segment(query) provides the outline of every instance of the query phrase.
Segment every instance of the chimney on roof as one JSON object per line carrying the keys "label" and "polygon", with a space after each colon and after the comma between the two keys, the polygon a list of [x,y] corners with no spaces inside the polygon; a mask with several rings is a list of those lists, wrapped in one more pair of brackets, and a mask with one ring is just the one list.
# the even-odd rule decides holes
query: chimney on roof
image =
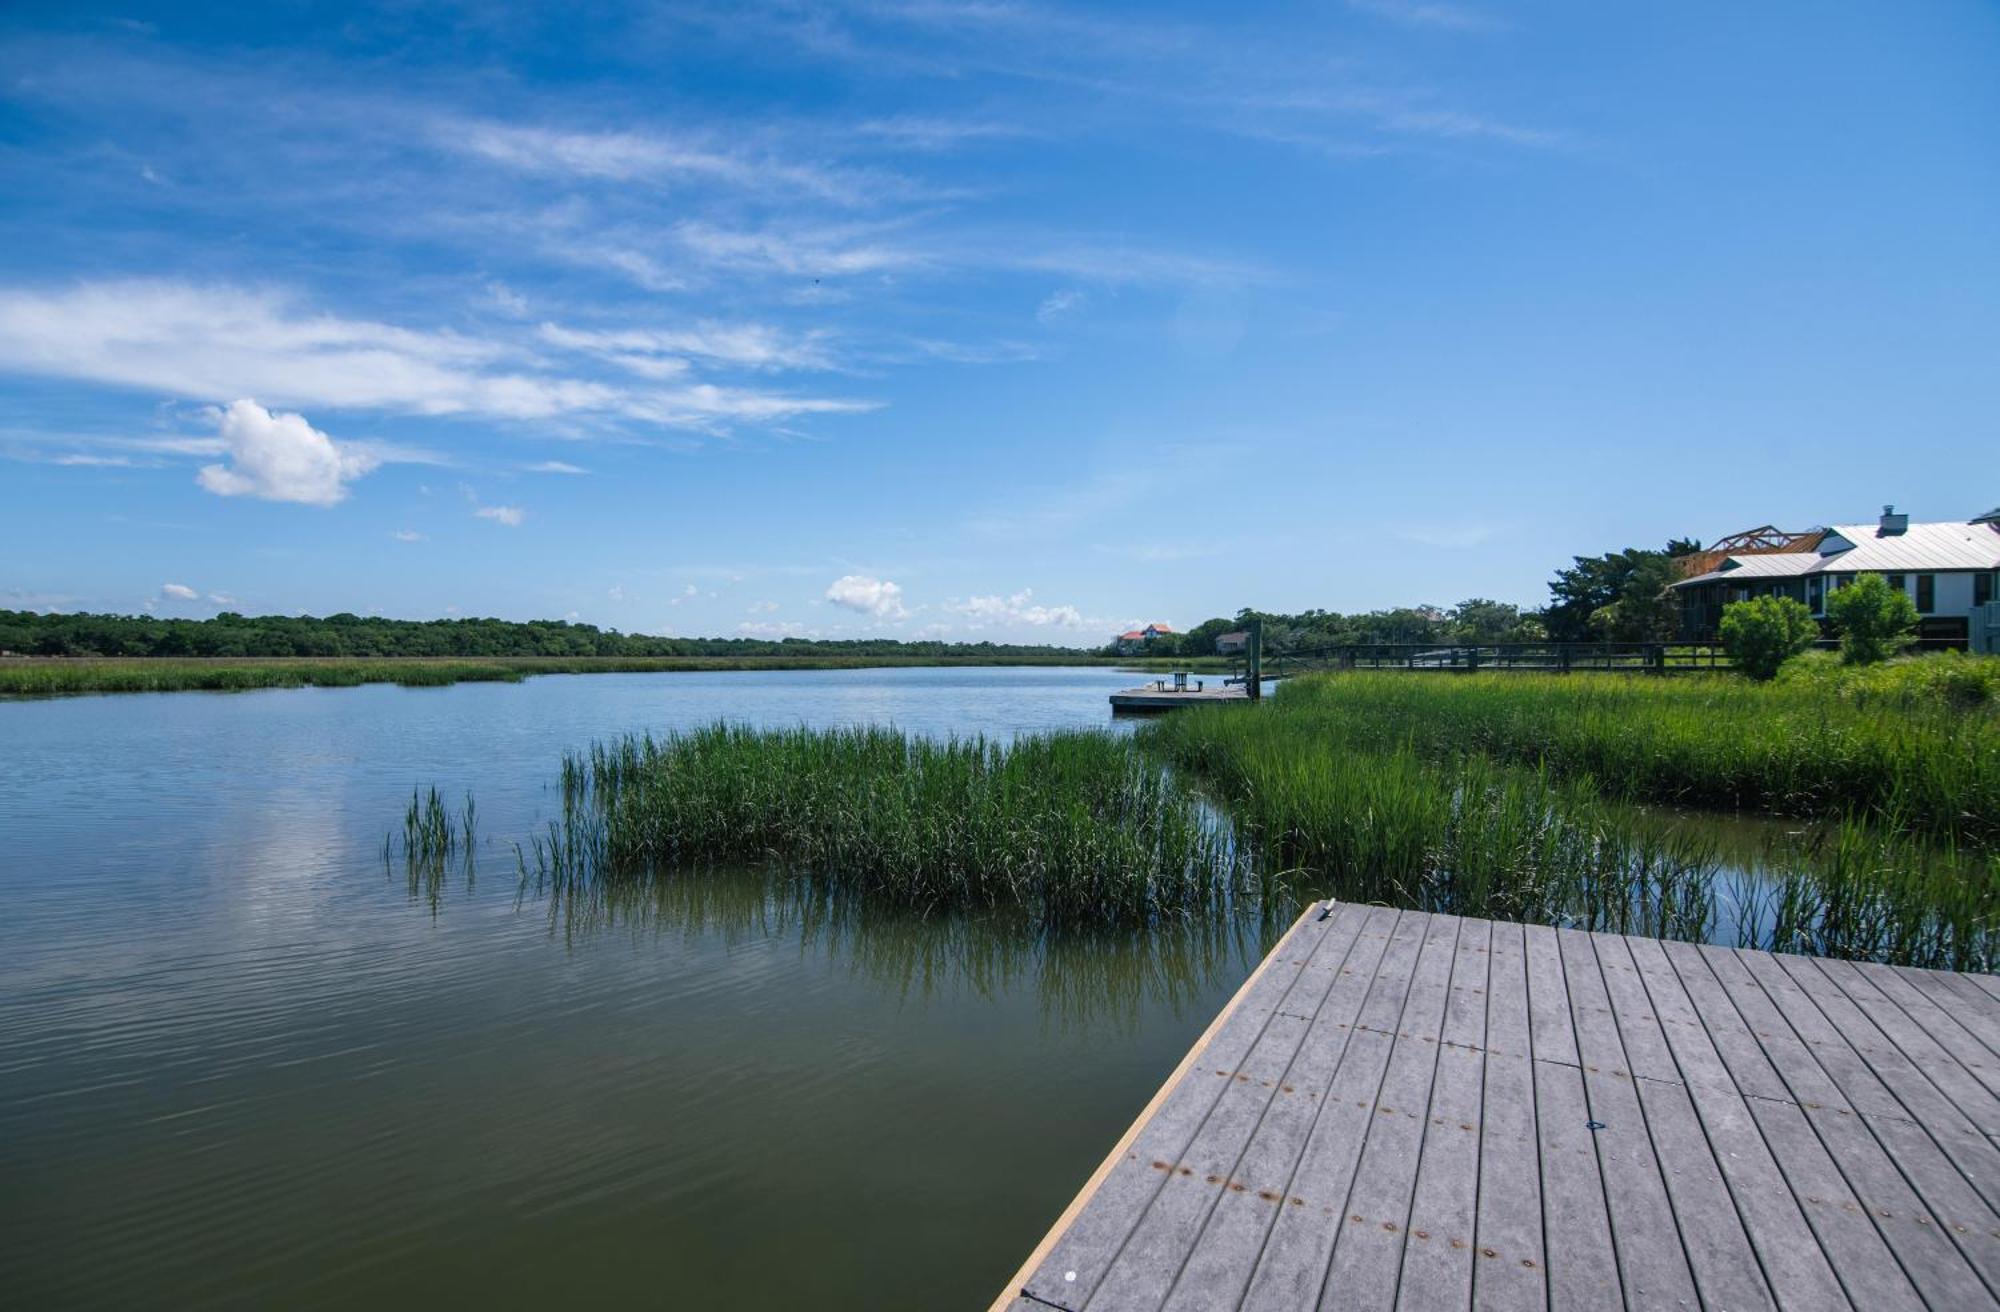
{"label": "chimney on roof", "polygon": [[1891,536],[1902,535],[1908,530],[1908,513],[1897,513],[1893,505],[1885,505],[1879,523],[1878,536]]}

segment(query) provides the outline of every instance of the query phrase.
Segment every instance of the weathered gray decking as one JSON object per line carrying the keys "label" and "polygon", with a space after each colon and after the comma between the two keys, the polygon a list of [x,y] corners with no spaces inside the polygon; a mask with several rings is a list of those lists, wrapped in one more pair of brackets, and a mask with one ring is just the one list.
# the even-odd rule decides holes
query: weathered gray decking
{"label": "weathered gray decking", "polygon": [[1288,933],[1149,1106],[993,1306],[1015,1310],[1414,1308],[1963,1309],[1996,1306],[2000,1263],[2000,980],[1337,904],[1320,904]]}
{"label": "weathered gray decking", "polygon": [[1186,705],[1243,702],[1249,701],[1247,690],[1241,684],[1222,685],[1219,678],[1205,680],[1200,690],[1190,687],[1184,690],[1174,690],[1170,684],[1165,689],[1153,684],[1120,690],[1111,694],[1109,699],[1114,710],[1159,711]]}

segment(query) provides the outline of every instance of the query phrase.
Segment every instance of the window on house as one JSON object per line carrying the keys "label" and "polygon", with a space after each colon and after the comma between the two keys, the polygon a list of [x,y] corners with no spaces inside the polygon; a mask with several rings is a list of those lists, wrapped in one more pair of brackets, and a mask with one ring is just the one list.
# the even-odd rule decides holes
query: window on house
{"label": "window on house", "polygon": [[1915,603],[1919,613],[1930,614],[1935,608],[1935,576],[1931,574],[1918,574],[1916,578],[1916,588]]}
{"label": "window on house", "polygon": [[1994,591],[1994,575],[1987,573],[1980,573],[1973,576],[1973,605],[1978,606],[1985,605],[1993,599]]}
{"label": "window on house", "polygon": [[1884,576],[1888,587],[1893,591],[1905,591],[1905,575],[1899,574],[1888,574]]}
{"label": "window on house", "polygon": [[1807,604],[1814,614],[1821,614],[1824,610],[1825,578],[1816,575],[1807,578]]}

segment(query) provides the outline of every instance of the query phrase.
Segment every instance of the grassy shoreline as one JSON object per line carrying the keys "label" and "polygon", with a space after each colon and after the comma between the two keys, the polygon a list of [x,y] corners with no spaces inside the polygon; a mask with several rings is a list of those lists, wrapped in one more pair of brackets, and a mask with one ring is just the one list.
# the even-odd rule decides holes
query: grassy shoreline
{"label": "grassy shoreline", "polygon": [[[1261,707],[1190,707],[1124,738],[1095,730],[1025,737],[1009,745],[925,740],[892,730],[764,731],[732,726],[614,742],[563,762],[564,818],[521,855],[522,879],[559,897],[626,896],[725,866],[766,863],[820,892],[917,913],[1001,912],[1039,930],[1131,930],[1168,921],[1279,910],[1315,895],[1466,915],[1962,970],[2000,966],[2000,853],[1981,810],[1994,764],[1991,710],[1717,680],[1710,684],[1516,675],[1477,679],[1349,674],[1301,680]],[[1752,859],[1724,858],[1714,838],[1636,802],[1705,800],[1689,781],[1768,814],[1780,803],[1807,803],[1808,820],[1777,825]]]}
{"label": "grassy shoreline", "polygon": [[0,658],[0,696],[53,696],[135,692],[236,691],[264,688],[349,687],[378,682],[416,687],[440,686],[461,682],[516,682],[541,674],[863,669],[923,667],[1072,667],[1144,670],[1225,668],[1218,662],[1179,662],[1078,655],[1072,659],[987,656],[941,657],[736,656],[597,657],[287,657],[223,657],[207,658],[123,657]]}
{"label": "grassy shoreline", "polygon": [[[1945,842],[2000,846],[2000,702],[1955,698],[1952,685],[1903,696],[1808,683],[1760,684],[1727,675],[1656,679],[1601,674],[1419,676],[1357,672],[1304,678],[1288,684],[1255,720],[1227,720],[1195,710],[1179,714],[1155,736],[1185,741],[1197,738],[1252,764],[1293,736],[1372,754],[1407,752],[1428,762],[1482,756],[1543,771],[1555,779],[1589,781],[1592,789],[1621,800],[1759,811],[1820,821],[1848,818]],[[1922,657],[1897,668],[1916,672],[1985,665],[1953,658]]]}

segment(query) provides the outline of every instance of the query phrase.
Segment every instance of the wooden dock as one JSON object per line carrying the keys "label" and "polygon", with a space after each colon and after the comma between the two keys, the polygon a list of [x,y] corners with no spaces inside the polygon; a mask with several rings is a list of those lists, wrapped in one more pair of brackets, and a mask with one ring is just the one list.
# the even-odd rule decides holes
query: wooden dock
{"label": "wooden dock", "polygon": [[1292,928],[1194,1047],[994,1304],[995,1312],[1123,1312],[1130,1309],[1835,1309],[1963,1309],[2000,1307],[2000,979],[1717,948],[1323,902]]}
{"label": "wooden dock", "polygon": [[[1242,684],[1223,685],[1220,675],[1211,680],[1205,680],[1202,689],[1189,688],[1178,690],[1169,685],[1157,683],[1117,691],[1110,695],[1110,703],[1114,711],[1163,711],[1189,705],[1224,703],[1245,703],[1249,701],[1248,693]],[[1209,682],[1217,686],[1206,686]]]}

